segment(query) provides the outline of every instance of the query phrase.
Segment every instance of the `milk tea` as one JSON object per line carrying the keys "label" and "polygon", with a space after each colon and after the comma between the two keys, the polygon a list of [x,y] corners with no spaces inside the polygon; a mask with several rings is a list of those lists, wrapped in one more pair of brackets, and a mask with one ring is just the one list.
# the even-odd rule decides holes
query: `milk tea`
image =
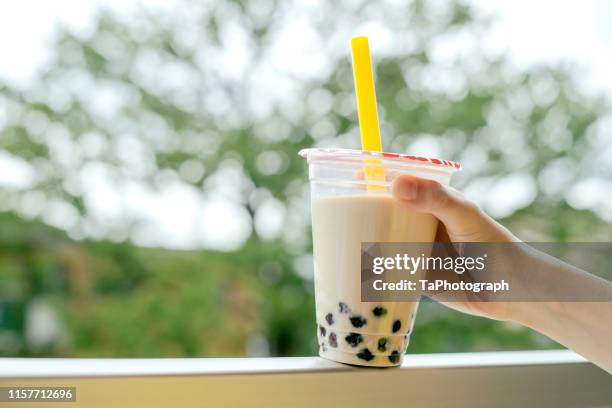
{"label": "milk tea", "polygon": [[334,196],[315,199],[312,204],[315,291],[319,349],[320,356],[349,364],[372,366],[391,366],[401,364],[402,357],[408,344],[418,302],[361,302],[361,242],[434,242],[437,226],[437,219],[431,215],[413,212],[388,195],[365,194],[348,196]]}

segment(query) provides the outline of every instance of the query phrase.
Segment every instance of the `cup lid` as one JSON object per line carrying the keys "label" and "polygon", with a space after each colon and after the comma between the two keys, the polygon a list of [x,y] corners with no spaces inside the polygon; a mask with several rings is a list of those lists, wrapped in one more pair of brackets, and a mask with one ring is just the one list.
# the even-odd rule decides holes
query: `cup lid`
{"label": "cup lid", "polygon": [[448,160],[403,154],[384,152],[377,152],[356,150],[352,149],[332,148],[309,148],[300,150],[298,154],[308,160],[349,160],[369,158],[377,158],[386,161],[415,164],[425,166],[442,167],[450,170],[457,171],[461,170],[462,166],[460,163]]}

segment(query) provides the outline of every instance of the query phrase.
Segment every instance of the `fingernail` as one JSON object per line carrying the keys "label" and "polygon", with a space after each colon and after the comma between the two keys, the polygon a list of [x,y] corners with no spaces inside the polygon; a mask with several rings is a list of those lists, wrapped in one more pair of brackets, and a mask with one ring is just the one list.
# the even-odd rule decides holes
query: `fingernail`
{"label": "fingernail", "polygon": [[416,184],[409,180],[402,180],[397,186],[397,194],[400,199],[409,200],[414,200],[417,196],[417,188]]}

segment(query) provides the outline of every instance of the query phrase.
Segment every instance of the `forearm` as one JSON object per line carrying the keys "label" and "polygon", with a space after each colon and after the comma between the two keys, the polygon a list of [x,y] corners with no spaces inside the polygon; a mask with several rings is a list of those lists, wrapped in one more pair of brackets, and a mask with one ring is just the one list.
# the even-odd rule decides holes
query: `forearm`
{"label": "forearm", "polygon": [[[535,252],[531,255],[535,277],[530,282],[530,290],[534,292],[534,299],[541,299],[546,301],[532,302],[517,302],[513,304],[513,320],[546,335],[556,341],[582,355],[612,374],[612,302],[590,301],[586,294],[592,294],[592,299],[612,299],[612,284],[609,282],[559,261],[551,261],[551,257]],[[576,302],[561,301],[567,299],[584,299]],[[582,291],[581,296],[577,296],[577,291]]]}
{"label": "forearm", "polygon": [[559,343],[583,356],[612,374],[612,317],[612,304],[608,302],[533,302],[519,304],[522,310],[520,318],[515,319],[520,323],[537,331],[551,338]]}

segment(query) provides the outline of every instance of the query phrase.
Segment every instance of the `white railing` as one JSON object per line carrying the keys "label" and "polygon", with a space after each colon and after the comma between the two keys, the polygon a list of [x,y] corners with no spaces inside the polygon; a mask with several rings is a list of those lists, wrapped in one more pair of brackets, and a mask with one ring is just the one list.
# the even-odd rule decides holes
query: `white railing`
{"label": "white railing", "polygon": [[77,403],[64,403],[70,407],[243,407],[397,407],[411,406],[494,407],[506,406],[539,407],[594,407],[612,406],[612,376],[570,351],[542,351],[408,355],[402,367],[389,369],[359,368],[338,364],[315,357],[285,358],[123,359],[55,359],[9,358],[0,359],[0,387],[17,386],[74,386],[77,390]]}

